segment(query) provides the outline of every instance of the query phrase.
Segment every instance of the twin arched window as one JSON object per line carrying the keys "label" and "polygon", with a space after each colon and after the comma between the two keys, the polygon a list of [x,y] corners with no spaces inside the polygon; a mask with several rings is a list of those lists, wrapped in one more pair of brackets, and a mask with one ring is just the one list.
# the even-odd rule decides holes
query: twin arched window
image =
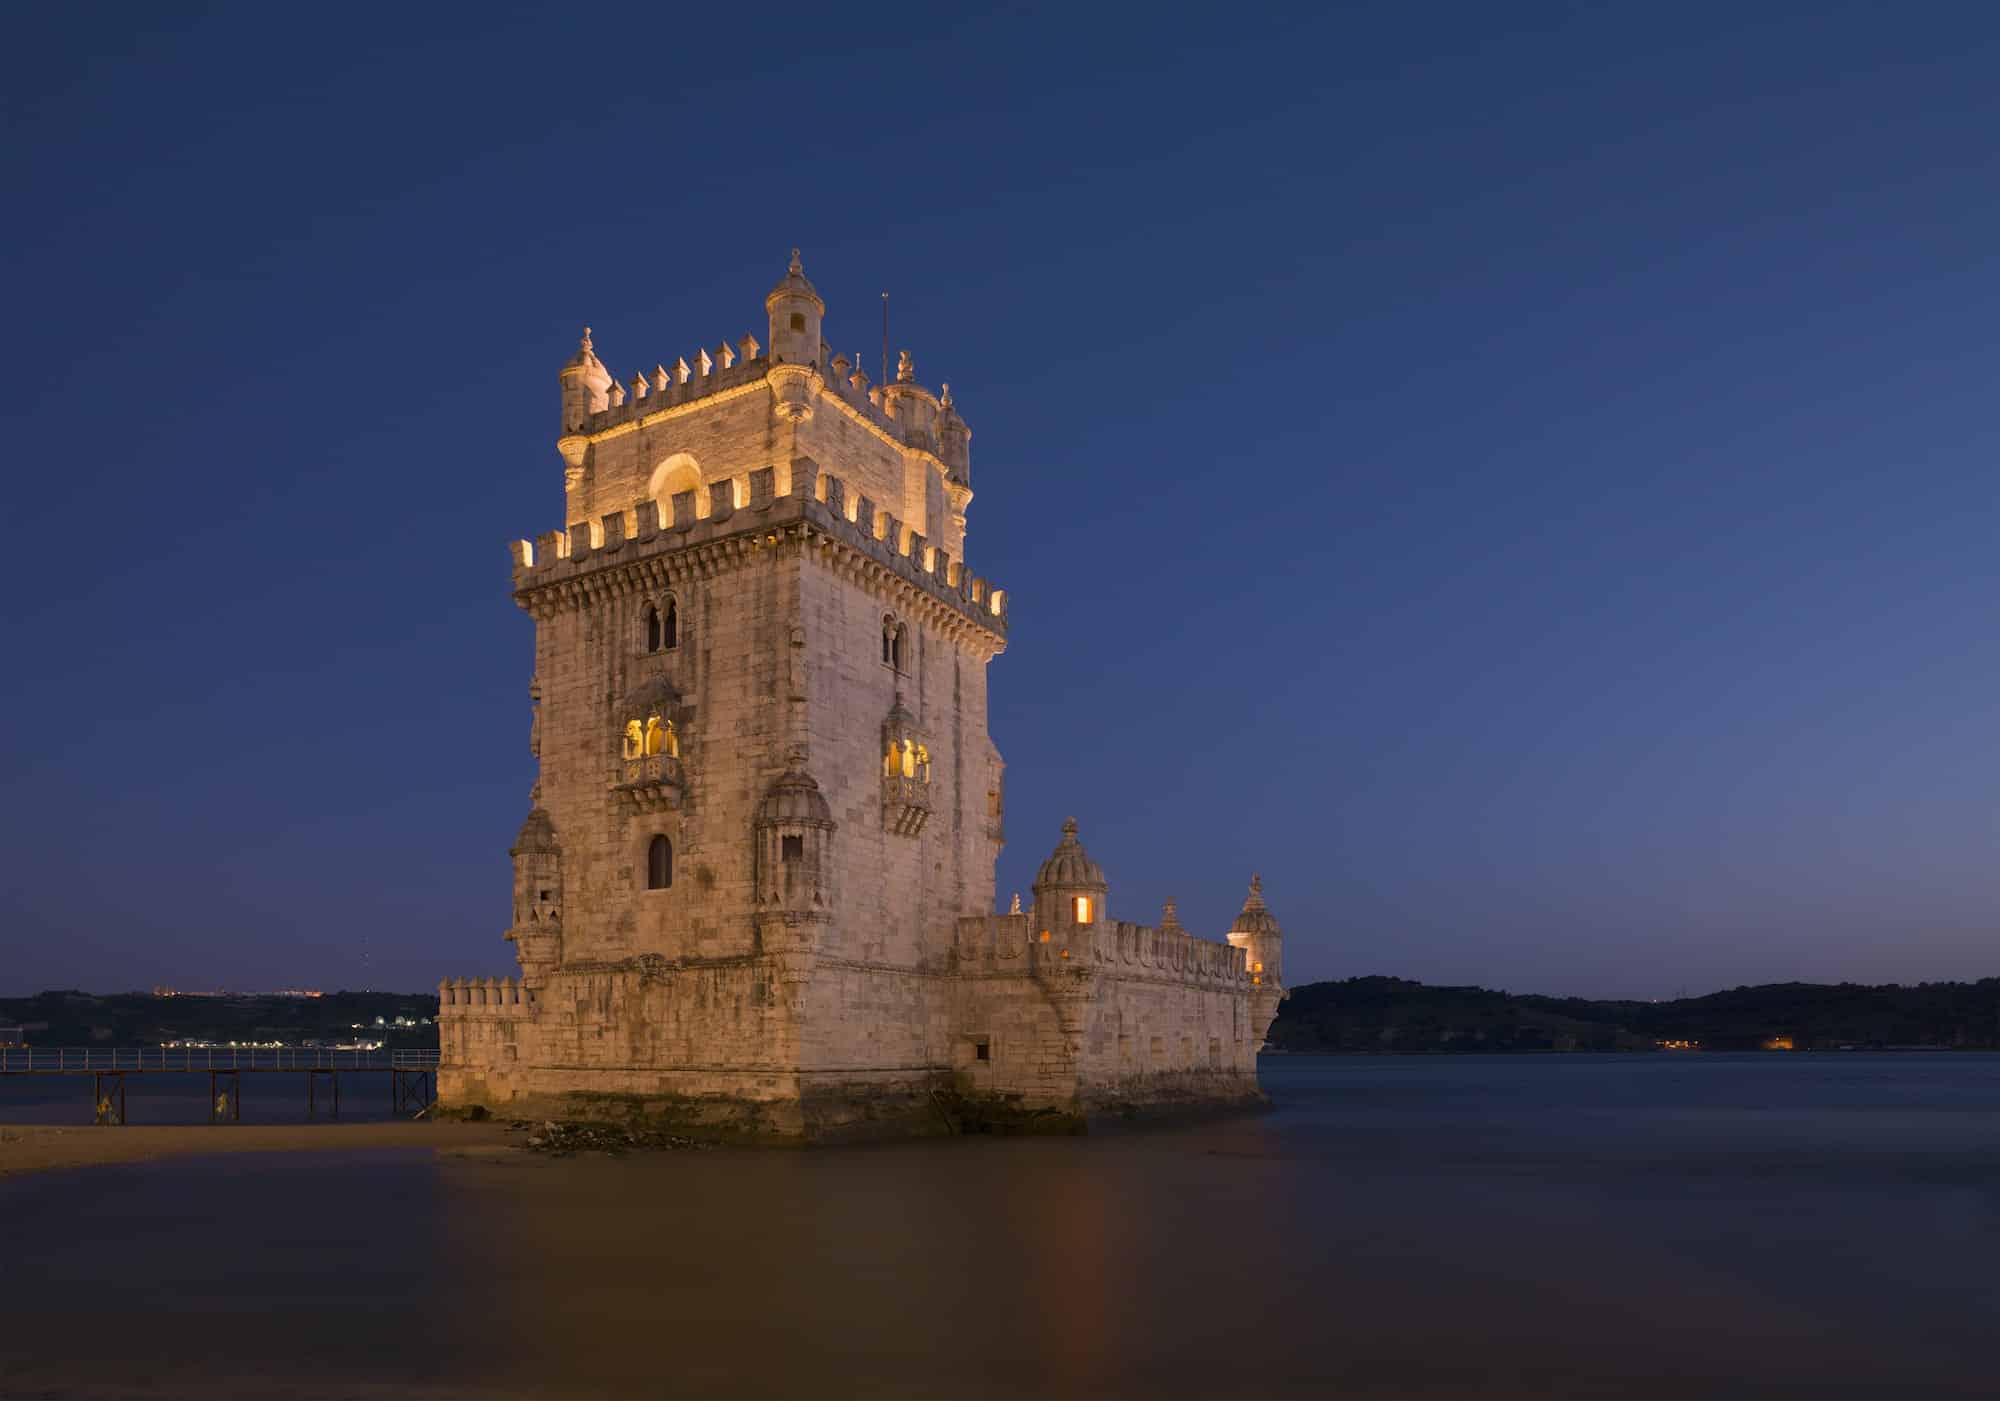
{"label": "twin arched window", "polygon": [[677,602],[670,597],[662,608],[649,603],[644,608],[645,645],[648,653],[676,649],[678,640]]}
{"label": "twin arched window", "polygon": [[678,737],[673,722],[656,714],[651,716],[643,723],[635,719],[627,722],[624,733],[623,757],[628,760],[663,754],[678,759]]}
{"label": "twin arched window", "polygon": [[905,738],[900,740],[891,738],[885,756],[885,776],[921,779],[928,783],[930,758],[926,744]]}
{"label": "twin arched window", "polygon": [[906,670],[907,644],[908,636],[907,625],[897,620],[891,615],[885,615],[883,619],[882,661],[898,672]]}
{"label": "twin arched window", "polygon": [[673,868],[673,853],[671,843],[665,835],[654,835],[649,843],[647,855],[647,890],[660,890],[670,888],[672,884]]}

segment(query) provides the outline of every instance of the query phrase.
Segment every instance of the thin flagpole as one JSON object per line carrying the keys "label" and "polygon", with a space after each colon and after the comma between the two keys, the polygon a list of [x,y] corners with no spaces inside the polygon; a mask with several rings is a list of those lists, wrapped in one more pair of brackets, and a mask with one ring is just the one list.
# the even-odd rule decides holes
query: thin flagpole
{"label": "thin flagpole", "polygon": [[882,306],[882,335],[879,384],[886,386],[887,382],[886,359],[889,336],[889,294],[884,290],[881,294]]}

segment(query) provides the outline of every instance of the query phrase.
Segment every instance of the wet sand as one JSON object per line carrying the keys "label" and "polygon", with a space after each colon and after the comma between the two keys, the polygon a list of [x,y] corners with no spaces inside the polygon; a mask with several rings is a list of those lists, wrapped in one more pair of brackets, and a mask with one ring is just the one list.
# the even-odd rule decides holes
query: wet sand
{"label": "wet sand", "polygon": [[0,1125],[0,1178],[21,1174],[192,1155],[430,1148],[455,1156],[504,1156],[520,1152],[504,1124],[447,1122],[376,1122],[368,1123],[80,1126]]}

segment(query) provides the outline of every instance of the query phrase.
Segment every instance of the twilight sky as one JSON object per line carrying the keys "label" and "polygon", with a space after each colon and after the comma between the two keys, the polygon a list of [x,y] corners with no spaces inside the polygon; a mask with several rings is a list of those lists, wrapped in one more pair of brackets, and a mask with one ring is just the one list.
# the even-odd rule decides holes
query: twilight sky
{"label": "twilight sky", "polygon": [[1996,341],[2000,265],[2000,11],[1989,5],[1497,5],[1041,7],[959,19],[951,6],[349,7],[37,7],[11,14],[4,70],[5,671],[0,697],[0,994],[57,986],[433,986],[439,976],[510,970],[507,846],[527,807],[530,622],[511,604],[503,541],[561,525],[556,372],[586,321],[619,377],[764,326],[761,298],[800,244],[837,347],[875,351],[882,288],[925,382],[948,379],[975,435],[969,562],[1012,592],[1012,646],[991,670],[994,735],[1010,768],[1001,893],[1026,888],[1069,812],[1110,877],[1113,915],[1150,921],[1170,893],[1190,929],[1219,936],[1256,868],[1287,931],[1287,981],[1372,973],[1554,992],[1651,997],[1780,979],[1908,981],[2000,975]]}

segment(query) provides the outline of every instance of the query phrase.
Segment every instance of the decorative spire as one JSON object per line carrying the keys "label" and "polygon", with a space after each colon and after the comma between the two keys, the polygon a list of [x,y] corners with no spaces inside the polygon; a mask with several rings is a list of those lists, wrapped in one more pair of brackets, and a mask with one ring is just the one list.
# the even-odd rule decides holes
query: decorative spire
{"label": "decorative spire", "polygon": [[940,407],[948,412],[954,406],[949,383],[944,382],[941,388]]}
{"label": "decorative spire", "polygon": [[1261,875],[1253,873],[1249,887],[1249,892],[1244,908],[1248,910],[1254,909],[1261,910],[1266,908],[1262,894]]}
{"label": "decorative spire", "polygon": [[727,369],[733,366],[736,360],[736,352],[726,341],[718,347],[718,359],[723,369]]}
{"label": "decorative spire", "polygon": [[594,354],[592,335],[592,328],[586,325],[581,336],[579,349],[581,354]]}
{"label": "decorative spire", "polygon": [[670,381],[668,372],[663,365],[656,363],[652,381],[655,390],[663,392],[668,388]]}
{"label": "decorative spire", "polygon": [[706,349],[702,348],[698,353],[697,367],[700,377],[707,378],[713,371],[713,362]]}
{"label": "decorative spire", "polygon": [[684,384],[689,381],[691,374],[691,369],[685,357],[680,357],[674,369],[674,373],[678,382]]}
{"label": "decorative spire", "polygon": [[1079,829],[1076,819],[1072,816],[1066,818],[1061,829],[1067,839],[1074,841],[1078,835]]}
{"label": "decorative spire", "polygon": [[792,275],[802,275],[801,252],[800,248],[794,247],[791,251],[788,273]]}
{"label": "decorative spire", "polygon": [[1018,915],[1022,914],[1021,898],[1018,892],[1014,892],[1012,896],[1009,915]]}
{"label": "decorative spire", "polygon": [[915,379],[914,364],[910,353],[907,349],[899,352],[896,373],[896,379],[898,383],[913,383]]}

